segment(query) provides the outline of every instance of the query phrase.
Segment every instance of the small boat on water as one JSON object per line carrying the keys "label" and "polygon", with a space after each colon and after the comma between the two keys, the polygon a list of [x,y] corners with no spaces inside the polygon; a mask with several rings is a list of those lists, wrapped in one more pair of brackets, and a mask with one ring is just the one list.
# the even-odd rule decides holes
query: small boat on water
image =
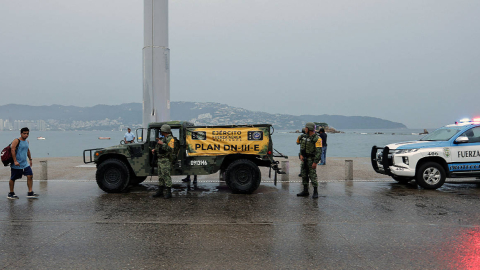
{"label": "small boat on water", "polygon": [[97,139],[104,140],[109,140],[112,138],[108,137],[100,137]]}
{"label": "small boat on water", "polygon": [[45,140],[45,138],[43,137],[37,137],[37,140]]}

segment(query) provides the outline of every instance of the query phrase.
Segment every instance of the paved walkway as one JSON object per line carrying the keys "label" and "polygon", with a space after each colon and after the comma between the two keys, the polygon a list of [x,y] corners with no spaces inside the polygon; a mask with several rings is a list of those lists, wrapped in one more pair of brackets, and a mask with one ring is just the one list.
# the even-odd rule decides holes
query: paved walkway
{"label": "paved walkway", "polygon": [[[319,199],[300,198],[295,195],[300,191],[298,159],[291,157],[290,162],[290,181],[274,184],[268,177],[268,170],[262,170],[262,184],[252,195],[232,194],[223,182],[218,182],[218,175],[200,176],[197,186],[181,183],[180,176],[174,177],[173,199],[169,200],[151,198],[157,188],[156,183],[148,181],[121,194],[107,194],[100,190],[94,181],[95,167],[82,166],[82,158],[48,158],[48,181],[34,181],[34,190],[41,195],[39,199],[26,199],[26,181],[19,180],[15,188],[20,200],[7,200],[9,168],[0,168],[0,177],[4,196],[0,201],[0,269],[156,269],[161,268],[180,269],[476,269],[480,264],[480,192],[478,181],[456,180],[464,183],[448,183],[438,190],[424,190],[411,183],[405,186],[372,171],[368,158],[354,158],[354,181],[343,181],[345,158],[330,158],[325,166],[319,166],[318,171],[320,178]],[[34,163],[34,172],[40,170],[39,164]]]}
{"label": "paved walkway", "polygon": [[20,200],[0,199],[0,268],[7,269],[243,269],[473,269],[479,266],[480,240],[480,190],[476,184],[448,184],[436,191],[423,190],[414,185],[401,185],[394,182],[368,182],[342,181],[320,183],[320,199],[295,197],[301,186],[296,183],[263,183],[255,193],[250,195],[232,194],[223,183],[201,183],[194,187],[178,183],[174,185],[173,198],[169,200],[151,198],[157,187],[155,183],[146,183],[120,194],[108,194],[101,191],[92,180],[58,180],[53,181],[35,181],[34,188],[41,196],[35,200],[25,198],[26,183],[18,183],[17,190]]}

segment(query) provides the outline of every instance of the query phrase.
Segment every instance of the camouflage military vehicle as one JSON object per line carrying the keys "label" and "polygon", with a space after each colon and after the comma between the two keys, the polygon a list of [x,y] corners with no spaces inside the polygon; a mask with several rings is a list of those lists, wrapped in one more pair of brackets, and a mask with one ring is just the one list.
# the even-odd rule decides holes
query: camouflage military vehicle
{"label": "camouflage military vehicle", "polygon": [[125,144],[99,149],[88,149],[84,151],[84,162],[89,163],[93,162],[97,164],[96,180],[99,187],[106,192],[121,192],[126,190],[129,186],[139,184],[149,176],[158,174],[155,160],[151,151],[155,146],[160,135],[160,128],[164,123],[171,126],[173,135],[178,139],[179,148],[176,160],[172,167],[171,175],[209,175],[220,171],[220,176],[234,193],[251,193],[257,189],[261,180],[261,173],[258,166],[269,167],[275,171],[275,180],[278,173],[283,173],[278,167],[278,161],[274,160],[271,132],[274,128],[269,124],[218,126],[195,126],[191,123],[179,121],[149,123],[148,129],[137,129],[137,143]]}

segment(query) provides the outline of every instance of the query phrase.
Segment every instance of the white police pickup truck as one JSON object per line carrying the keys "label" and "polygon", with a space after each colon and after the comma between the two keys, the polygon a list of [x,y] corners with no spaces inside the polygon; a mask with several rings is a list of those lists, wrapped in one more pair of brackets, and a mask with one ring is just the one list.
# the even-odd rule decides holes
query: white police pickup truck
{"label": "white police pickup truck", "polygon": [[436,130],[432,133],[425,136],[421,140],[389,144],[381,149],[381,147],[373,146],[371,154],[371,160],[374,170],[378,173],[389,175],[395,180],[401,183],[406,183],[414,179],[418,185],[426,189],[436,189],[440,187],[444,184],[446,178],[461,177],[476,177],[480,176],[480,117],[472,120],[467,119],[463,119],[454,124],[445,126]]}

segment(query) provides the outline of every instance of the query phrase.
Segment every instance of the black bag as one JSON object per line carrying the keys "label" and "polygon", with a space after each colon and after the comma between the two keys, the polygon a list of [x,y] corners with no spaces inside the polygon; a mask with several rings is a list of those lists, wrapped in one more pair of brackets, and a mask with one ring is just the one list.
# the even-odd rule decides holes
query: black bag
{"label": "black bag", "polygon": [[[14,162],[11,151],[11,144],[10,144],[2,150],[1,155],[1,160],[5,167],[8,166],[10,165],[8,164],[13,164]],[[18,143],[16,149],[17,151],[20,141],[18,138]]]}

